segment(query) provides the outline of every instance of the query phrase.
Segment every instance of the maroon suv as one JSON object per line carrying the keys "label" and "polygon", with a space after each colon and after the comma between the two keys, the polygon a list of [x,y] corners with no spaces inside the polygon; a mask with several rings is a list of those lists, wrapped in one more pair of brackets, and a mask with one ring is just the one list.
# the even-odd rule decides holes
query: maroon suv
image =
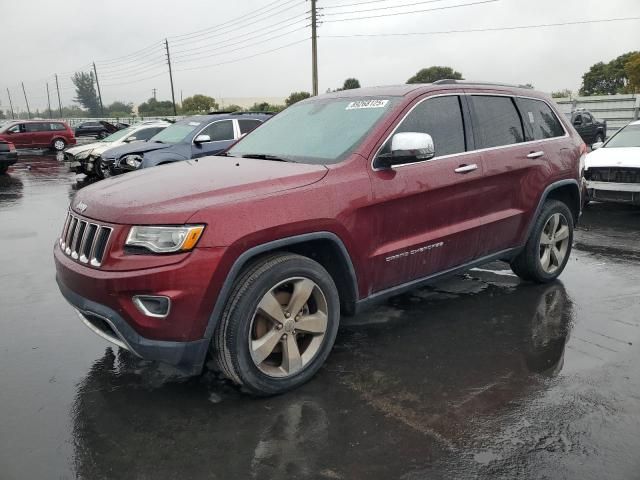
{"label": "maroon suv", "polygon": [[254,394],[266,395],[285,391],[306,382],[322,365],[333,346],[341,315],[349,315],[380,300],[498,258],[509,262],[517,275],[533,282],[550,282],[562,272],[569,258],[575,224],[581,211],[581,172],[586,146],[547,97],[531,90],[490,84],[443,81],[432,84],[350,90],[315,97],[293,105],[242,139],[221,156],[198,159],[125,175],[85,188],[75,196],[54,251],[58,284],[64,296],[80,313],[82,320],[97,334],[143,358],[168,362],[195,373],[201,370],[209,353],[226,376]]}
{"label": "maroon suv", "polygon": [[65,122],[53,120],[26,120],[7,123],[0,127],[0,139],[14,144],[16,148],[49,148],[58,151],[62,151],[68,146],[76,144],[76,139],[73,132]]}

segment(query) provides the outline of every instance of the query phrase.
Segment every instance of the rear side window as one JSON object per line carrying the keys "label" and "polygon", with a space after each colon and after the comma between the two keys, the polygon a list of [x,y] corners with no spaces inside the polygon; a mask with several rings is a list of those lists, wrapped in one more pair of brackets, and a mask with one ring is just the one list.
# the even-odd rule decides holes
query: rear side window
{"label": "rear side window", "polygon": [[26,132],[35,132],[48,131],[50,130],[49,125],[50,124],[40,123],[27,123],[26,125],[25,123]]}
{"label": "rear side window", "polygon": [[259,126],[262,122],[258,120],[248,119],[241,119],[243,120],[238,120],[239,125],[241,134],[245,134],[248,133]]}
{"label": "rear side window", "polygon": [[216,122],[210,125],[200,133],[209,135],[212,141],[216,141],[233,140],[234,136],[233,125],[232,120],[225,120]]}
{"label": "rear side window", "polygon": [[518,102],[521,108],[523,118],[525,123],[529,125],[533,135],[533,140],[538,140],[563,136],[564,132],[562,125],[553,111],[546,103],[540,100],[519,98]]}
{"label": "rear side window", "polygon": [[[395,133],[410,132],[428,133],[433,138],[436,156],[441,156],[458,153],[465,151],[465,133],[459,96],[445,96],[428,99],[417,105],[400,125]],[[390,141],[381,152],[390,151]]]}
{"label": "rear side window", "polygon": [[50,123],[50,129],[52,130],[59,131],[66,130],[65,126],[63,124],[59,123]]}
{"label": "rear side window", "polygon": [[524,141],[523,125],[519,114],[515,106],[513,98],[501,96],[469,96],[472,106],[472,114],[474,134],[477,148],[489,148],[519,143]]}

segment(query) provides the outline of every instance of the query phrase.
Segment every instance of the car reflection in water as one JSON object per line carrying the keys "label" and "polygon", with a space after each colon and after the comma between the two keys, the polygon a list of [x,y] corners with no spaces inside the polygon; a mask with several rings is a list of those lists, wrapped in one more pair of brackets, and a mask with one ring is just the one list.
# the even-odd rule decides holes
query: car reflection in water
{"label": "car reflection in water", "polygon": [[23,195],[23,183],[20,178],[12,174],[10,169],[9,174],[0,175],[0,208],[13,206],[21,200]]}
{"label": "car reflection in water", "polygon": [[385,324],[344,326],[328,363],[309,385],[279,397],[256,399],[242,394],[209,372],[195,378],[180,378],[165,366],[139,360],[124,351],[107,348],[104,356],[95,363],[79,386],[73,412],[76,475],[81,478],[96,478],[116,472],[118,478],[364,478],[367,474],[395,479],[410,471],[418,472],[436,460],[458,455],[459,447],[471,446],[500,423],[496,417],[516,415],[522,406],[533,402],[561,369],[572,317],[572,303],[561,282],[542,286],[519,284],[517,279],[483,280],[466,276],[393,299],[388,305],[356,318],[356,323],[385,319]]}

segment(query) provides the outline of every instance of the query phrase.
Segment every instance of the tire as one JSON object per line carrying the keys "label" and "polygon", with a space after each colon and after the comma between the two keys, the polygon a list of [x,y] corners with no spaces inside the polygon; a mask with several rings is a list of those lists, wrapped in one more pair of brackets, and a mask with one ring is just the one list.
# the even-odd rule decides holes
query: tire
{"label": "tire", "polygon": [[[529,238],[523,250],[511,262],[511,270],[524,280],[539,283],[547,283],[556,279],[563,271],[570,256],[573,239],[574,220],[571,211],[565,203],[555,200],[550,200],[545,202],[532,230]],[[555,228],[552,219],[556,219]]]}
{"label": "tire", "polygon": [[54,139],[51,145],[52,149],[59,152],[64,150],[66,146],[66,141],[63,139],[57,138],[59,139]]}
{"label": "tire", "polygon": [[[334,281],[322,266],[309,258],[294,254],[278,253],[257,260],[241,273],[233,288],[213,337],[211,347],[213,357],[217,366],[224,375],[250,393],[259,396],[276,395],[295,388],[310,380],[326,360],[333,346],[338,329],[340,312],[339,297]],[[299,315],[290,315],[287,309],[293,299],[301,309]]]}
{"label": "tire", "polygon": [[102,158],[98,158],[94,160],[94,172],[95,174],[98,178],[103,179],[108,178],[112,176],[112,174],[108,166],[104,165],[101,159]]}

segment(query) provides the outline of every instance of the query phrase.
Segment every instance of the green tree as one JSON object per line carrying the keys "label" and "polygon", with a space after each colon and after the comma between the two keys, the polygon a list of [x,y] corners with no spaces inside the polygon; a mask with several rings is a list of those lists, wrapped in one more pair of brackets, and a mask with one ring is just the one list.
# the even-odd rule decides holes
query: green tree
{"label": "green tree", "polygon": [[216,110],[220,107],[214,98],[204,95],[200,94],[196,94],[183,100],[181,108],[182,112],[190,114],[205,113]]}
{"label": "green tree", "polygon": [[359,80],[355,78],[347,78],[344,82],[342,89],[343,90],[357,89],[362,87],[361,86]]}
{"label": "green tree", "polygon": [[138,108],[138,112],[140,116],[169,116],[173,115],[173,103],[170,101],[158,101],[154,98],[150,98],[147,102],[140,104]]}
{"label": "green tree", "polygon": [[273,105],[266,102],[257,102],[248,109],[248,111],[259,112],[278,112],[282,111],[285,107],[285,105]]}
{"label": "green tree", "polygon": [[131,103],[126,104],[126,103],[119,101],[115,101],[104,109],[106,114],[112,117],[125,117],[131,115],[133,108],[133,104]]}
{"label": "green tree", "polygon": [[552,98],[564,98],[571,97],[573,92],[569,89],[564,89],[552,92],[551,93]]}
{"label": "green tree", "polygon": [[628,85],[629,81],[625,67],[626,63],[639,52],[628,52],[610,61],[609,63],[599,62],[591,66],[589,70],[582,76],[582,85],[580,89],[580,95],[588,96],[595,95],[609,95],[625,93],[629,90]]}
{"label": "green tree", "polygon": [[292,92],[289,97],[285,100],[285,103],[287,107],[292,105],[300,101],[311,97],[311,94],[307,92],[301,91],[299,92]]}
{"label": "green tree", "polygon": [[640,93],[640,51],[630,57],[626,63],[624,67],[625,72],[628,80],[628,87],[629,93]]}
{"label": "green tree", "polygon": [[222,109],[226,111],[233,112],[241,111],[244,109],[240,106],[235,104],[231,104],[231,105],[226,106]]}
{"label": "green tree", "polygon": [[72,76],[72,81],[76,89],[76,96],[74,100],[77,103],[81,105],[88,110],[90,116],[99,116],[100,112],[98,97],[94,85],[94,77],[93,72],[77,72]]}
{"label": "green tree", "polygon": [[451,79],[462,80],[463,78],[461,73],[454,70],[450,67],[442,66],[432,66],[428,68],[424,68],[419,71],[407,81],[407,84],[426,83],[432,83],[438,80],[447,79]]}

